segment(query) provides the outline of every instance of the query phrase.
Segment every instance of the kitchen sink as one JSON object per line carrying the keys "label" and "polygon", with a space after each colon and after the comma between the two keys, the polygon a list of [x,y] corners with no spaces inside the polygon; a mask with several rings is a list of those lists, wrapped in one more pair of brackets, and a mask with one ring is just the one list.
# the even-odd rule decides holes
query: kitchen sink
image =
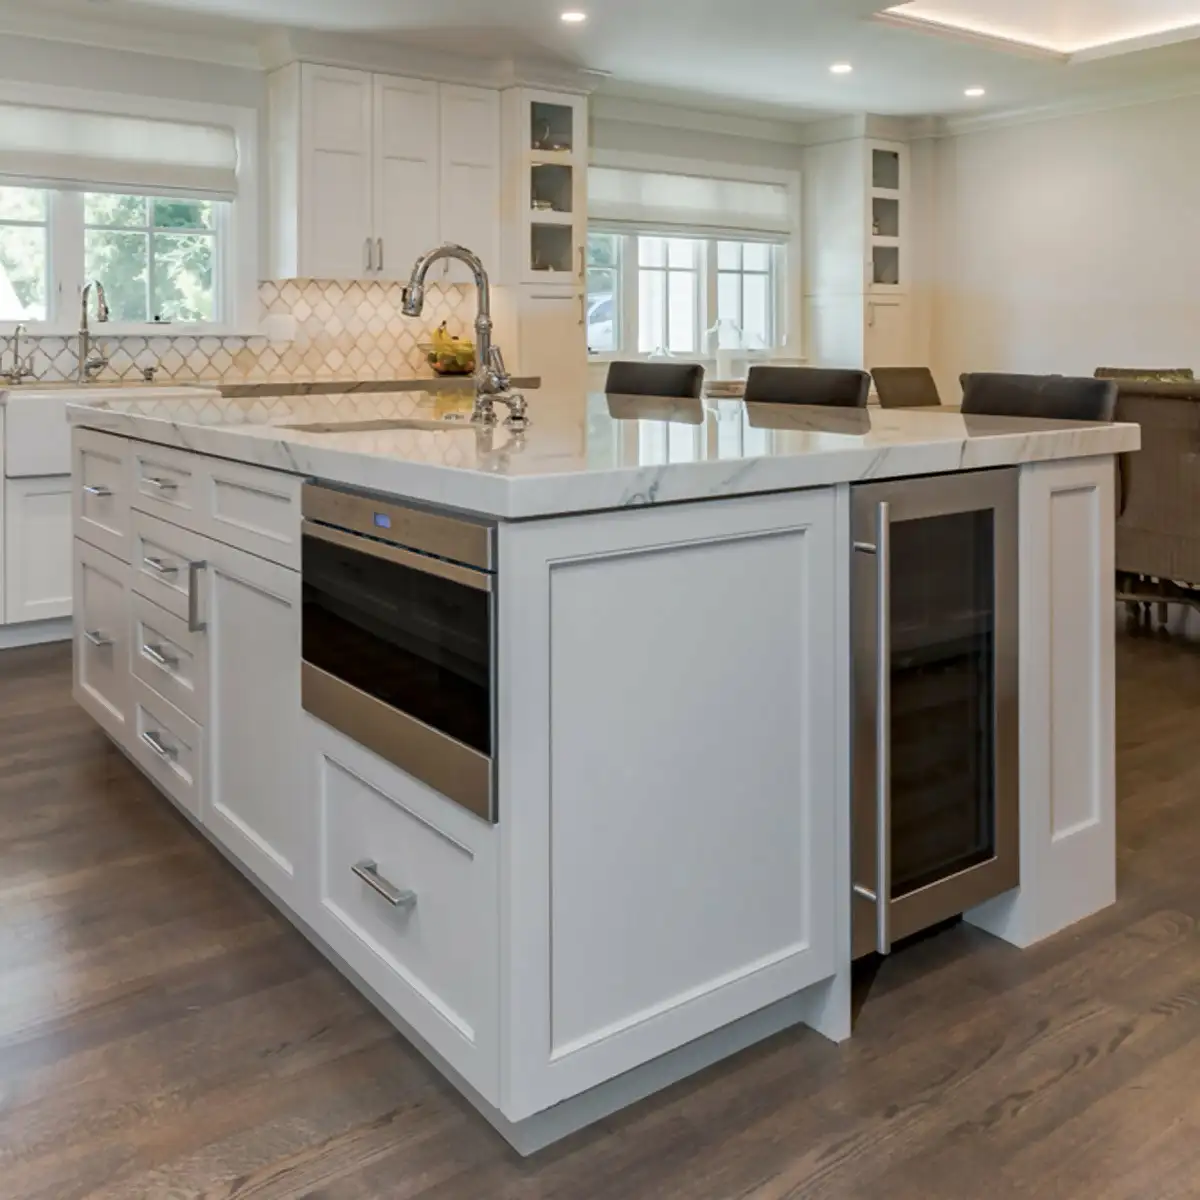
{"label": "kitchen sink", "polygon": [[453,431],[469,427],[469,422],[463,417],[448,417],[443,419],[425,418],[401,418],[335,422],[323,422],[292,424],[283,424],[277,427],[301,432],[325,434],[371,432],[397,430]]}

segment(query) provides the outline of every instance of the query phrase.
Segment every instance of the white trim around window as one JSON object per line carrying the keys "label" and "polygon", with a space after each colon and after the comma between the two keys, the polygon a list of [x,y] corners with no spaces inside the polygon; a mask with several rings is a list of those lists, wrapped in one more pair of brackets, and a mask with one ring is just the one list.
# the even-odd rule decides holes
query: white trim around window
{"label": "white trim around window", "polygon": [[[253,334],[259,332],[260,196],[259,113],[250,108],[95,91],[66,87],[0,81],[0,103],[46,106],[131,117],[150,118],[232,128],[237,138],[236,199],[217,205],[219,260],[214,266],[214,286],[217,292],[218,320],[202,323],[111,323],[102,327],[106,336],[138,335],[156,336]],[[49,219],[48,316],[45,322],[27,322],[31,335],[71,335],[79,326],[78,292],[83,274],[83,229],[80,194],[51,191]],[[11,186],[44,186],[44,181],[4,177],[0,183]],[[16,322],[0,322],[0,336],[11,335]],[[93,190],[101,192],[113,190],[99,183]]]}

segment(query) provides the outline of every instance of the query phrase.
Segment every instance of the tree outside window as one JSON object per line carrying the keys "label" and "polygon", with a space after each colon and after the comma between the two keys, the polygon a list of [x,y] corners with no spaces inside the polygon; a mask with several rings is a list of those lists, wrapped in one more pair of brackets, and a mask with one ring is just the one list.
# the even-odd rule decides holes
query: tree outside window
{"label": "tree outside window", "polygon": [[0,187],[0,321],[43,321],[47,318],[49,193],[45,190],[17,187]]}

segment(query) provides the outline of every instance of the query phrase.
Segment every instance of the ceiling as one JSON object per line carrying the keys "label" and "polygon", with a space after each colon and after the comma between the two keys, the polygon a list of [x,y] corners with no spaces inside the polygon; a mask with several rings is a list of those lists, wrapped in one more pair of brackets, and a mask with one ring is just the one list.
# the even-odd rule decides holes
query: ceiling
{"label": "ceiling", "polygon": [[[1024,53],[1010,43],[954,36],[919,25],[875,20],[884,0],[577,0],[38,0],[40,15],[79,16],[117,26],[158,26],[252,40],[262,31],[281,26],[383,37],[466,55],[548,60],[605,73],[604,91],[707,108],[802,119],[831,112],[947,115],[1052,104],[1120,89],[1154,87],[1199,76],[1200,27],[1166,39],[1168,43],[1080,60],[1065,57],[1084,47],[1136,37],[1200,20],[1200,0],[920,0],[899,6],[905,17],[920,16],[1052,47],[1058,54]],[[566,26],[558,17],[566,6],[588,12],[585,24]],[[29,11],[25,0],[0,0],[0,14],[19,8]],[[853,64],[850,74],[832,75],[828,67],[837,61]],[[963,92],[974,85],[987,89],[984,98],[968,99]]]}

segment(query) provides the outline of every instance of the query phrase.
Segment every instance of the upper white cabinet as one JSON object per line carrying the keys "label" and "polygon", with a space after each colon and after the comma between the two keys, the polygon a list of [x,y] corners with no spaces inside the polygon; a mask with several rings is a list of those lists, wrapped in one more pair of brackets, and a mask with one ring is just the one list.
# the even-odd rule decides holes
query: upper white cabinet
{"label": "upper white cabinet", "polygon": [[868,243],[870,249],[866,282],[868,290],[878,294],[896,294],[908,291],[909,271],[907,237],[909,194],[909,147],[902,143],[871,142],[867,144]]}
{"label": "upper white cabinet", "polygon": [[348,279],[406,278],[417,255],[442,241],[458,240],[478,252],[489,267],[497,268],[500,210],[500,100],[498,92],[308,64],[294,64],[272,74],[270,84],[273,232],[273,273],[278,276]]}

